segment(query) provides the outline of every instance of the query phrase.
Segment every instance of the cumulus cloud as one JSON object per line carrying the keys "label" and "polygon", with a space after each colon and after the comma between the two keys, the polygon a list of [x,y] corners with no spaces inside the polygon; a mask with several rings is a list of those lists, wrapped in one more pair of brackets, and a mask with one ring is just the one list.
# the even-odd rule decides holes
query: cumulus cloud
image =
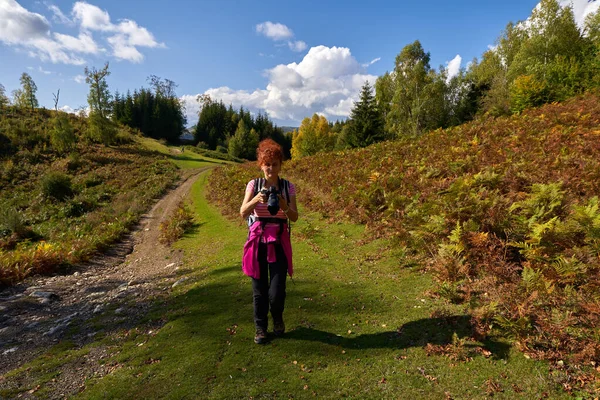
{"label": "cumulus cloud", "polygon": [[80,74],[81,75],[77,75],[74,77],[73,78],[74,81],[80,84],[84,83],[86,78],[85,76]]}
{"label": "cumulus cloud", "polygon": [[449,81],[459,73],[462,60],[462,58],[460,55],[456,55],[452,60],[446,63],[447,65],[447,81]]}
{"label": "cumulus cloud", "polygon": [[[310,49],[300,63],[280,64],[264,72],[269,81],[265,89],[257,89],[253,91],[235,90],[228,87],[211,88],[205,92],[215,100],[220,100],[237,108],[242,105],[253,112],[266,111],[270,117],[276,120],[300,122],[303,118],[319,113],[330,119],[348,118],[354,102],[358,99],[361,88],[367,80],[373,84],[377,77],[367,73],[365,68],[352,56],[349,48],[318,46]],[[189,95],[182,98],[188,109],[188,122],[195,123],[199,106],[195,102],[196,96]],[[191,107],[196,107],[190,114]]]}
{"label": "cumulus cloud", "polygon": [[259,33],[273,40],[284,40],[293,37],[293,33],[287,26],[280,23],[274,23],[270,21],[267,21],[263,23],[257,24],[255,28],[257,33]]}
{"label": "cumulus cloud", "polygon": [[137,47],[166,47],[163,43],[157,42],[151,32],[140,26],[134,21],[125,19],[115,23],[111,22],[109,13],[94,5],[80,1],[76,2],[73,6],[70,20],[56,5],[47,5],[48,9],[52,12],[54,21],[79,27],[80,32],[77,37],[56,32],[52,32],[50,24],[44,15],[31,12],[24,8],[15,0],[0,0],[0,42],[21,49],[26,49],[29,55],[48,62],[81,65],[86,61],[81,57],[90,54],[98,54],[107,51],[99,46],[93,36],[95,32],[102,34],[112,49],[112,55],[118,59],[134,62],[142,62],[144,57]]}

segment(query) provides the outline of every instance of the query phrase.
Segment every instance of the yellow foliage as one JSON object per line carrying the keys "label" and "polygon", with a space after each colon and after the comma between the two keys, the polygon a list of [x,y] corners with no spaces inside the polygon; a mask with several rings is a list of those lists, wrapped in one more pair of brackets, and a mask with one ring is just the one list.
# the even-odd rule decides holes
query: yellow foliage
{"label": "yellow foliage", "polygon": [[306,156],[314,155],[319,152],[333,150],[335,142],[335,136],[331,131],[329,124],[326,118],[315,113],[311,118],[304,118],[299,129],[293,132],[292,139],[292,147],[291,152],[293,160]]}

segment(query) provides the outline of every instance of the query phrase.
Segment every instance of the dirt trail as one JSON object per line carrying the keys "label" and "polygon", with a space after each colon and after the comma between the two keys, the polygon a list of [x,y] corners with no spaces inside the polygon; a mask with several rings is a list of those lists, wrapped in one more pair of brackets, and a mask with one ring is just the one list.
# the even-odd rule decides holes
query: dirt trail
{"label": "dirt trail", "polygon": [[[107,253],[93,258],[90,262],[77,266],[67,274],[45,277],[36,276],[10,288],[0,291],[0,389],[29,386],[26,377],[19,380],[6,378],[5,374],[48,350],[52,346],[60,342],[71,341],[77,348],[91,341],[97,333],[110,335],[137,325],[152,305],[152,300],[167,294],[169,289],[178,282],[177,271],[182,265],[182,254],[159,243],[160,224],[169,217],[180,201],[188,194],[193,183],[207,167],[185,172],[177,187],[161,198],[149,212],[142,217],[136,229]],[[98,364],[98,360],[107,357],[107,351],[101,346],[92,350],[85,356],[66,364],[52,383],[51,398],[63,398],[83,389],[86,377],[105,375],[115,366]],[[19,398],[36,398],[34,389]]]}

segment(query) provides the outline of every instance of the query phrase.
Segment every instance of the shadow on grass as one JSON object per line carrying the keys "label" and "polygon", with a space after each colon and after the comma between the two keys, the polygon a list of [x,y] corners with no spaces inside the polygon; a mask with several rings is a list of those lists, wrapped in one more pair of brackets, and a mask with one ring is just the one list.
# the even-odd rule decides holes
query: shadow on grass
{"label": "shadow on grass", "polygon": [[[413,347],[423,347],[428,344],[445,346],[452,343],[454,332],[460,338],[470,337],[472,330],[470,322],[470,316],[465,315],[422,319],[405,323],[398,330],[382,332],[371,334],[363,334],[352,337],[339,336],[333,333],[305,327],[295,328],[284,335],[283,339],[314,341],[350,349],[372,349],[379,348],[402,349]],[[507,359],[510,347],[507,343],[487,339],[482,342],[485,348],[492,352],[492,357],[496,359]],[[464,347],[476,347],[468,344]]]}

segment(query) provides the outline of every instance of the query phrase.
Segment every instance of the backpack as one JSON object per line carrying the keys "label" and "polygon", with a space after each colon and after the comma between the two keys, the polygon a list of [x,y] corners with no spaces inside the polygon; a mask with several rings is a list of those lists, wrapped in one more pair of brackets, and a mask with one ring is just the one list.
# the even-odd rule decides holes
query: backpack
{"label": "backpack", "polygon": [[[289,181],[282,178],[279,178],[278,184],[280,189],[285,197],[289,207],[290,203],[289,188]],[[254,181],[254,188],[253,197],[257,195],[260,190],[262,190],[266,182],[266,178],[255,178]],[[258,220],[264,220],[259,218],[252,214],[247,218],[248,226],[249,227]],[[288,218],[287,222],[290,227],[290,222]]]}

